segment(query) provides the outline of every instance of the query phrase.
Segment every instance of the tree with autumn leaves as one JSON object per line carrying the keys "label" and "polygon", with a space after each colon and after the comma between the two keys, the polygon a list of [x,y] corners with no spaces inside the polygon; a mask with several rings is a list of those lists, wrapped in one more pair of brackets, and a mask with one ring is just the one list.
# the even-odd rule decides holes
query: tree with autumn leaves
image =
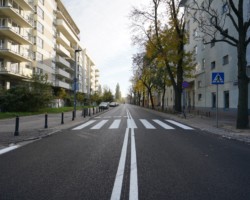
{"label": "tree with autumn leaves", "polygon": [[[162,99],[164,99],[166,85],[171,85],[175,92],[175,102],[174,109],[178,112],[182,111],[181,97],[182,93],[182,84],[185,77],[190,77],[195,65],[192,54],[189,52],[185,52],[184,47],[187,37],[185,30],[185,25],[184,16],[180,9],[180,5],[179,1],[171,0],[166,1],[164,0],[152,0],[150,9],[142,9],[134,8],[131,14],[131,16],[133,23],[132,27],[133,27],[135,33],[133,38],[133,42],[140,45],[144,50],[144,52],[140,54],[140,58],[138,58],[138,54],[133,58],[134,67],[137,66],[133,75],[137,77],[132,80],[140,80],[147,90],[151,101],[152,108],[154,108],[154,104],[152,96],[152,89],[162,90]],[[169,18],[161,18],[165,15],[169,13]],[[164,100],[162,100],[162,107],[164,110]],[[162,12],[163,8],[165,8],[165,12]]]}

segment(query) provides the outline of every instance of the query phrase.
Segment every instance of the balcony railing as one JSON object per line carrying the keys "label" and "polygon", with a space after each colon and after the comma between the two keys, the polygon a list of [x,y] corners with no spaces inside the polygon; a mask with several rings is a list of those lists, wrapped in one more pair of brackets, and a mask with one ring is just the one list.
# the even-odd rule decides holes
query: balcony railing
{"label": "balcony railing", "polygon": [[0,67],[0,73],[3,74],[9,74],[23,77],[30,78],[32,75],[32,69],[29,69],[25,67],[21,67],[21,68],[17,65],[13,65],[15,66],[8,65],[8,67],[7,65],[5,69],[5,67]]}
{"label": "balcony railing", "polygon": [[58,68],[57,70],[56,68],[56,74],[57,74],[66,78],[71,79],[72,79],[71,75],[69,75],[71,74],[63,70]]}
{"label": "balcony railing", "polygon": [[32,39],[31,34],[30,36],[27,32],[26,33],[24,29],[18,27],[14,27],[9,24],[5,26],[0,26],[0,32],[5,35],[7,35],[15,39],[15,41],[16,41],[22,44],[28,45],[32,44]]}
{"label": "balcony railing", "polygon": [[60,87],[67,89],[72,89],[72,88],[71,84],[58,80],[56,80],[55,85],[55,86]]}

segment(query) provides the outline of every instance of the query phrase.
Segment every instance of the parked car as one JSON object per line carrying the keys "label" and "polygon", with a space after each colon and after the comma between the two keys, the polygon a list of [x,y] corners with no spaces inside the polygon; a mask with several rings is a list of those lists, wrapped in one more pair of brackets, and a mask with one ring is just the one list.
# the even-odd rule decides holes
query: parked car
{"label": "parked car", "polygon": [[119,104],[116,102],[111,102],[109,106],[111,107],[115,107]]}
{"label": "parked car", "polygon": [[99,108],[102,109],[108,109],[109,107],[109,103],[107,102],[102,102],[99,104]]}

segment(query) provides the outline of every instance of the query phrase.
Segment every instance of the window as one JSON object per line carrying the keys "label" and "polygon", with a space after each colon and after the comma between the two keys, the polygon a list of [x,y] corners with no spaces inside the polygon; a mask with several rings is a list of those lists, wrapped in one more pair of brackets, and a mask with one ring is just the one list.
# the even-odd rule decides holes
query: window
{"label": "window", "polygon": [[198,88],[201,88],[202,82],[200,81],[198,81]]}
{"label": "window", "polygon": [[41,33],[44,33],[44,27],[41,23],[37,21],[37,28],[36,26],[37,30]]}
{"label": "window", "polygon": [[41,48],[43,48],[43,41],[40,37],[36,37],[36,42],[37,44],[36,45]]}
{"label": "window", "polygon": [[212,93],[212,108],[216,108],[216,93]]}
{"label": "window", "polygon": [[211,48],[215,46],[215,43],[213,39],[211,42]]}
{"label": "window", "polygon": [[198,94],[198,101],[201,101],[202,99],[202,94]]}
{"label": "window", "polygon": [[204,71],[205,67],[205,59],[203,57],[202,62],[202,68]]}
{"label": "window", "polygon": [[196,37],[198,37],[198,30],[196,29],[194,29],[193,34],[194,39]]}
{"label": "window", "polygon": [[37,52],[36,53],[36,61],[38,61],[42,63],[43,61],[43,55],[41,53]]}
{"label": "window", "polygon": [[229,64],[229,56],[227,55],[223,57],[223,65],[225,65]]}
{"label": "window", "polygon": [[198,47],[196,45],[194,48],[195,55],[197,55],[198,51]]}
{"label": "window", "polygon": [[223,14],[227,13],[229,9],[228,4],[229,3],[224,3],[222,7],[222,14]]}
{"label": "window", "polygon": [[44,4],[44,0],[39,0],[39,1],[43,6]]}
{"label": "window", "polygon": [[212,62],[211,63],[211,69],[215,69],[216,65],[216,62],[214,61]]}
{"label": "window", "polygon": [[227,109],[229,108],[229,91],[224,91],[224,108]]}
{"label": "window", "polygon": [[44,12],[38,5],[37,7],[37,15],[43,19],[44,19]]}

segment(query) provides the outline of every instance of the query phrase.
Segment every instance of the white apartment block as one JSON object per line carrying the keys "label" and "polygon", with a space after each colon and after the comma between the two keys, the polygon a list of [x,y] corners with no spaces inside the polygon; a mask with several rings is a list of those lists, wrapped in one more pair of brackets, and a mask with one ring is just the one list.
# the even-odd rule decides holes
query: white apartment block
{"label": "white apartment block", "polygon": [[69,92],[74,90],[74,78],[76,75],[77,81],[77,89],[79,92],[86,93],[90,92],[90,85],[95,92],[98,76],[91,76],[90,71],[96,70],[94,63],[89,57],[85,49],[80,43],[80,30],[60,0],[0,0],[0,86],[6,89],[14,86],[24,80],[29,80],[33,73],[40,74],[48,74],[48,80],[56,88],[63,88]]}
{"label": "white apartment block", "polygon": [[[204,45],[201,38],[206,36],[201,33],[194,17],[195,13],[190,14],[191,10],[186,9],[185,12],[186,29],[189,35],[189,41],[185,48],[188,51],[194,51],[197,65],[194,72],[195,78],[188,80],[190,86],[185,90],[184,94],[186,105],[187,107],[206,110],[213,110],[216,106],[216,101],[218,97],[218,106],[221,112],[234,113],[236,112],[238,103],[238,85],[237,76],[238,72],[237,65],[237,55],[236,48],[224,42],[213,43]],[[217,97],[216,86],[212,84],[212,72],[224,72],[224,84],[218,86],[219,91]],[[223,15],[225,11],[225,1],[213,1],[212,6],[221,11],[221,15]],[[250,17],[250,6],[249,1],[244,1],[245,17]],[[225,25],[230,33],[236,34],[235,30],[229,20],[226,20]],[[186,7],[192,0],[182,0],[182,4]],[[250,66],[250,48],[248,48],[248,62]],[[248,97],[249,107],[250,109],[250,97]],[[200,5],[205,1],[201,0],[199,1]],[[250,77],[250,68],[248,68],[248,74]],[[249,95],[250,93],[250,83],[249,85]]]}

